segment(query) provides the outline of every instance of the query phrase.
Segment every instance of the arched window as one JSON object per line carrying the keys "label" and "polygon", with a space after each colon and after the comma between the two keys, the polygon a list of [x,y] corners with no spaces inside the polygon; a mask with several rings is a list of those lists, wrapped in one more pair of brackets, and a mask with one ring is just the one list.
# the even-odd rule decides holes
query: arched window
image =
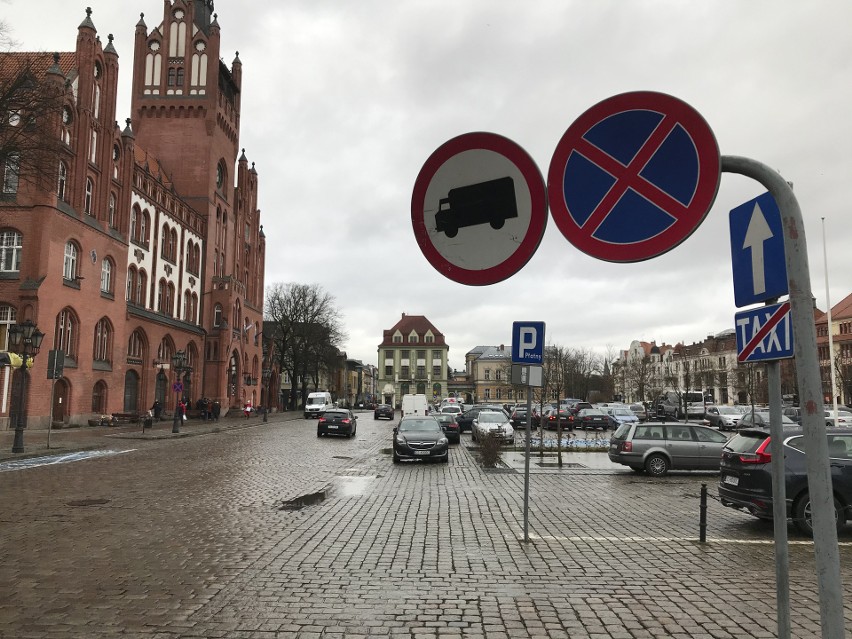
{"label": "arched window", "polygon": [[78,322],[73,312],[68,307],[59,313],[56,320],[55,334],[55,338],[54,342],[58,350],[62,350],[67,358],[75,359],[77,351],[76,345],[77,341],[77,332]]}
{"label": "arched window", "polygon": [[167,303],[166,305],[167,311],[166,311],[169,316],[174,316],[175,307],[175,289],[174,284],[170,282],[167,287]]}
{"label": "arched window", "polygon": [[63,276],[65,280],[76,280],[76,276],[78,275],[78,256],[79,250],[76,244],[72,241],[68,241],[65,246],[64,262],[63,271]]}
{"label": "arched window", "polygon": [[4,230],[0,235],[0,272],[18,272],[20,268],[22,248],[22,237],[19,232],[12,230]]}
{"label": "arched window", "polygon": [[114,193],[110,193],[108,211],[108,224],[110,228],[116,228],[116,220],[115,216],[116,208],[116,197]]}
{"label": "arched window", "polygon": [[101,280],[101,293],[113,293],[112,285],[113,286],[112,278],[113,266],[110,258],[106,258],[102,261]]}
{"label": "arched window", "polygon": [[137,329],[131,335],[128,342],[128,349],[127,356],[138,359],[143,359],[144,342],[145,343],[142,333]]}
{"label": "arched window", "polygon": [[103,380],[99,380],[93,387],[92,396],[92,412],[96,414],[104,414],[107,403],[107,388],[106,384]]}
{"label": "arched window", "polygon": [[103,318],[95,325],[93,352],[93,359],[97,361],[106,362],[111,362],[111,354],[112,330],[109,322],[107,318]]}
{"label": "arched window", "polygon": [[135,303],[136,301],[134,294],[136,285],[137,271],[135,266],[131,265],[128,269],[127,277],[126,294],[126,301],[128,302]]}
{"label": "arched window", "polygon": [[198,297],[196,293],[192,293],[191,302],[191,311],[190,320],[193,324],[198,323]]}
{"label": "arched window", "polygon": [[191,321],[191,294],[188,288],[184,293],[183,306],[183,321]]}
{"label": "arched window", "polygon": [[137,237],[138,220],[139,214],[138,210],[136,206],[134,206],[131,211],[130,217],[129,236],[130,241],[136,241]]}
{"label": "arched window", "polygon": [[85,214],[92,215],[93,186],[92,180],[88,177],[86,181],[85,191],[84,210]]}
{"label": "arched window", "polygon": [[9,342],[8,338],[11,325],[16,323],[16,319],[17,313],[15,308],[8,305],[0,305],[0,349],[7,350],[9,346]]}
{"label": "arched window", "polygon": [[169,234],[169,227],[167,224],[162,227],[161,238],[161,257],[168,259],[169,257],[169,250],[168,246]]}
{"label": "arched window", "polygon": [[20,162],[20,155],[17,153],[9,153],[2,159],[3,169],[3,179],[2,190],[4,194],[11,195],[16,194],[18,190]]}
{"label": "arched window", "polygon": [[161,279],[158,284],[157,291],[157,312],[165,312],[166,304],[167,300],[166,298],[167,292],[166,283],[164,279]]}
{"label": "arched window", "polygon": [[144,270],[140,269],[138,274],[136,288],[136,296],[135,300],[137,304],[144,307],[148,307],[147,300],[147,275]]}
{"label": "arched window", "polygon": [[175,229],[171,229],[169,236],[169,259],[173,262],[177,262],[177,233]]}
{"label": "arched window", "polygon": [[58,176],[57,195],[59,200],[63,201],[65,200],[67,179],[67,167],[64,162],[60,161],[59,166]]}
{"label": "arched window", "polygon": [[148,231],[150,218],[147,209],[140,214],[138,225],[139,227],[139,232],[138,236],[139,242],[147,246],[149,242]]}

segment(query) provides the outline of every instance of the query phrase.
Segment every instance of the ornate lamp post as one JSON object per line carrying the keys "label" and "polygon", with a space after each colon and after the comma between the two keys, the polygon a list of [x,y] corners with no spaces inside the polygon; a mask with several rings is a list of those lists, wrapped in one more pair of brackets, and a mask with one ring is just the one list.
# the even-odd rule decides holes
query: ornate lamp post
{"label": "ornate lamp post", "polygon": [[179,408],[180,401],[183,390],[182,375],[187,372],[191,371],[192,367],[186,365],[186,355],[184,351],[177,351],[172,357],[171,363],[176,375],[175,382],[173,387],[176,393],[176,401],[174,413],[172,433],[180,433],[180,423],[183,417]]}
{"label": "ornate lamp post", "polygon": [[28,358],[33,357],[39,352],[44,335],[30,319],[9,328],[9,335],[10,349],[22,356],[22,363],[19,375],[18,391],[16,400],[17,406],[15,425],[15,432],[12,453],[24,453],[23,432],[26,422],[26,411],[25,398],[26,388],[29,377],[28,370]]}

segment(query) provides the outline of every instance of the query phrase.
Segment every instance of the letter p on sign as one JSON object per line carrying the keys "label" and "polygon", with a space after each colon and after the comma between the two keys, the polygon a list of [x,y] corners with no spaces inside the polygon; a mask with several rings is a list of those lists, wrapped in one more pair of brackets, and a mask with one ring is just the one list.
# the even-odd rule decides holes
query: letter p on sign
{"label": "letter p on sign", "polygon": [[545,326],[545,322],[514,322],[512,336],[512,363],[541,365],[543,360],[543,353]]}

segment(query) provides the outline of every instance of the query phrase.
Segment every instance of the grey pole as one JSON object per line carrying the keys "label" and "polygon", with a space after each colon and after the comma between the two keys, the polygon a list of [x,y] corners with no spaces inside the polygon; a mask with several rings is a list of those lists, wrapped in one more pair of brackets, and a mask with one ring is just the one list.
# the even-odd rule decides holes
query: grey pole
{"label": "grey pole", "polygon": [[[773,498],[773,505],[786,504],[785,466],[784,461],[780,361],[769,361],[766,366],[768,380],[771,439],[770,443]],[[774,506],[773,513],[775,540],[776,584],[778,639],[789,639],[791,631],[789,587],[789,555],[786,508]]]}
{"label": "grey pole", "polygon": [[845,636],[840,563],[824,416],[824,407],[813,317],[813,301],[804,226],[800,207],[791,188],[780,174],[758,161],[738,156],[721,156],[722,171],[741,174],[756,180],[769,190],[780,210],[782,219],[796,363],[803,426],[809,488],[812,510],[815,563],[820,596],[821,631],[823,639],[841,639]]}
{"label": "grey pole", "polygon": [[524,505],[524,542],[529,544],[528,523],[529,493],[530,448],[531,428],[532,402],[532,386],[527,385],[527,409],[526,432],[525,457]]}

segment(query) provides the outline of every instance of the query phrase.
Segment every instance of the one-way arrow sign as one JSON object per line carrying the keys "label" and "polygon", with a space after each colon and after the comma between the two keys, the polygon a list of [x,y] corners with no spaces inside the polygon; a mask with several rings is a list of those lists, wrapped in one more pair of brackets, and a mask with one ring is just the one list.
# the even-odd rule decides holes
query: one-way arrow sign
{"label": "one-way arrow sign", "polygon": [[779,297],[788,293],[788,288],[782,225],[780,212],[772,195],[768,192],[732,210],[729,217],[735,302],[737,307],[743,307]]}

